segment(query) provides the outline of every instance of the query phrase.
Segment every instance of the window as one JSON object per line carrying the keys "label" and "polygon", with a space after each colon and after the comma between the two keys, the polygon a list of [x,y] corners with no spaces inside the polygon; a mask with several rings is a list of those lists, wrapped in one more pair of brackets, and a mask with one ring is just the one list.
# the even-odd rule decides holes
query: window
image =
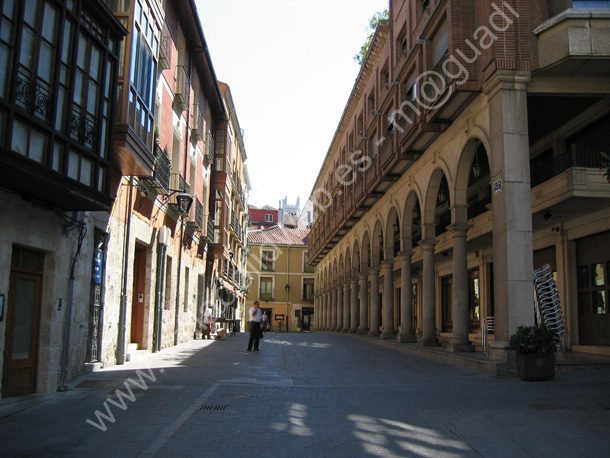
{"label": "window", "polygon": [[308,301],[313,301],[314,299],[314,279],[312,278],[307,278],[303,279],[303,300]]}
{"label": "window", "polygon": [[263,250],[262,255],[261,266],[261,270],[267,271],[271,271],[275,270],[274,261],[275,263],[275,256],[273,251],[269,250]]}
{"label": "window", "polygon": [[273,222],[274,220],[273,218],[273,214],[265,214],[265,222]]}
{"label": "window", "polygon": [[273,300],[273,277],[260,277],[260,299],[267,300]]}
{"label": "window", "polygon": [[137,135],[147,146],[152,147],[152,139],[154,116],[154,105],[156,86],[155,80],[157,63],[155,58],[158,54],[158,43],[159,27],[155,24],[153,19],[148,17],[148,12],[143,10],[140,2],[136,0],[135,15],[136,19],[133,32],[130,72],[129,117],[129,124]]}
{"label": "window", "polygon": [[579,313],[582,315],[600,315],[609,313],[608,300],[608,296],[610,285],[606,281],[606,270],[610,267],[610,263],[599,262],[588,265],[582,265],[578,267],[578,295]]}
{"label": "window", "polygon": [[610,8],[610,1],[601,1],[597,0],[583,1],[574,0],[572,3],[572,7],[575,8]]}

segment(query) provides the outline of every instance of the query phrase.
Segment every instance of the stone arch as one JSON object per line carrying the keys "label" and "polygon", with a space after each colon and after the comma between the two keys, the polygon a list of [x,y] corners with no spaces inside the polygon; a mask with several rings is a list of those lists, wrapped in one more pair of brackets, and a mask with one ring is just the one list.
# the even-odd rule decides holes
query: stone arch
{"label": "stone arch", "polygon": [[[490,165],[489,150],[483,141],[478,137],[471,137],[465,144],[458,165],[455,182],[455,201],[454,205],[462,210],[455,212],[455,223],[466,224],[467,220],[488,210],[485,206],[491,202]],[[476,200],[472,200],[475,194],[477,196]],[[469,200],[472,204],[469,211]]]}
{"label": "stone arch", "polygon": [[[433,172],[429,180],[422,211],[423,238],[428,239],[436,238],[436,227],[439,223],[437,220],[437,208],[441,205],[447,209],[449,213],[443,213],[443,216],[449,215],[449,220],[447,225],[451,224],[450,213],[451,204],[453,200],[451,193],[452,186],[449,181],[447,172],[443,167],[438,167]],[[445,200],[440,203],[443,192],[445,195]]]}
{"label": "stone arch", "polygon": [[383,246],[384,234],[383,228],[381,222],[377,220],[374,227],[373,234],[371,242],[371,267],[379,267],[380,263]]}
{"label": "stone arch", "polygon": [[366,231],[363,236],[362,242],[361,255],[361,266],[360,271],[363,273],[367,273],[369,268],[371,265],[371,243],[370,236],[368,231]]}
{"label": "stone arch", "polygon": [[358,240],[356,239],[353,246],[352,253],[352,275],[357,275],[360,271],[361,265],[360,254],[360,250]]}
{"label": "stone arch", "polygon": [[[402,239],[401,243],[403,252],[408,252],[413,249],[414,245],[421,239],[421,231],[422,213],[419,193],[415,190],[411,190],[408,195],[404,205],[403,216],[403,222],[401,228]],[[414,234],[415,230],[418,232]]]}
{"label": "stone arch", "polygon": [[[388,213],[386,221],[386,228],[384,242],[384,259],[391,260],[402,250],[401,223],[398,210],[393,205]],[[396,243],[398,243],[398,249],[396,249]]]}

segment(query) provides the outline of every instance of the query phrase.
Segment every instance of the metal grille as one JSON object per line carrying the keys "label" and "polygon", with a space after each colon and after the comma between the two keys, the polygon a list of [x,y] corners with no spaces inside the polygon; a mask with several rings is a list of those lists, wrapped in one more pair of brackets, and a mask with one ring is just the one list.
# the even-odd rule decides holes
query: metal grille
{"label": "metal grille", "polygon": [[227,409],[228,407],[228,405],[224,405],[220,406],[216,405],[203,405],[200,409],[200,410],[213,411],[223,411]]}

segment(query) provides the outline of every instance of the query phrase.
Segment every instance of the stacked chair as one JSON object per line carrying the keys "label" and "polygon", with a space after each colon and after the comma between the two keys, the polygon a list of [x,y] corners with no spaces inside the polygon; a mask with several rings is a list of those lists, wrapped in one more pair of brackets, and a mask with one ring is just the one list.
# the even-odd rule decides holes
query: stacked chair
{"label": "stacked chair", "polygon": [[536,315],[537,323],[545,326],[554,331],[557,337],[557,341],[564,360],[565,360],[565,350],[563,338],[565,331],[565,327],[562,314],[559,297],[551,266],[547,264],[534,272],[535,301],[536,307]]}
{"label": "stacked chair", "polygon": [[488,338],[489,334],[495,334],[495,317],[491,316],[492,317],[485,317],[483,321],[483,348],[484,352],[488,355],[489,351],[489,343]]}

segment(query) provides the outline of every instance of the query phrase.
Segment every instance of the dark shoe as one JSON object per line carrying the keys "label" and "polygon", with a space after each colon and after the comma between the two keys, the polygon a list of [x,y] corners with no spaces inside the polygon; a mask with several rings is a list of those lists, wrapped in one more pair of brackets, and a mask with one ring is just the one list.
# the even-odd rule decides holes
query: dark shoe
{"label": "dark shoe", "polygon": [[259,349],[258,348],[254,348],[254,351],[259,351]]}
{"label": "dark shoe", "polygon": [[248,353],[250,351],[252,350],[249,348],[247,348]]}

